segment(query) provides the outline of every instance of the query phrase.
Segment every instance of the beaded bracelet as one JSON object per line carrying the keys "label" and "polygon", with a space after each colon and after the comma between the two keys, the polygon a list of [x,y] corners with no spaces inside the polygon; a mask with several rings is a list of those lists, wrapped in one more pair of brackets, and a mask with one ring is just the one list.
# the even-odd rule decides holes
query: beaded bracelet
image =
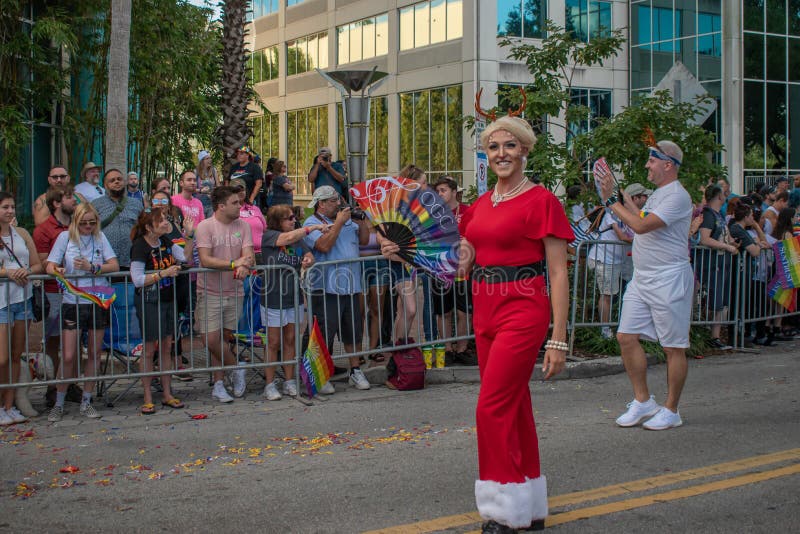
{"label": "beaded bracelet", "polygon": [[93,267],[92,271],[94,275],[96,275],[100,274],[102,267],[102,265],[98,264],[94,264]]}
{"label": "beaded bracelet", "polygon": [[545,344],[545,349],[548,350],[552,349],[565,352],[569,352],[569,347],[567,343],[562,341],[557,341],[550,339]]}

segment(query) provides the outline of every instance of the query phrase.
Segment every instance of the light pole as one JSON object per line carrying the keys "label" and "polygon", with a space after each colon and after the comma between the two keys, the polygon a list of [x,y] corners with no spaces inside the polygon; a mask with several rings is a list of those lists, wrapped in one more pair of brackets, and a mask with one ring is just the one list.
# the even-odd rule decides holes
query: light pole
{"label": "light pole", "polygon": [[317,72],[322,76],[341,93],[343,109],[346,157],[347,162],[346,189],[349,193],[350,182],[360,182],[365,178],[368,149],[370,106],[370,94],[384,82],[388,73],[377,71],[377,66],[370,70],[341,70],[325,72],[317,68]]}

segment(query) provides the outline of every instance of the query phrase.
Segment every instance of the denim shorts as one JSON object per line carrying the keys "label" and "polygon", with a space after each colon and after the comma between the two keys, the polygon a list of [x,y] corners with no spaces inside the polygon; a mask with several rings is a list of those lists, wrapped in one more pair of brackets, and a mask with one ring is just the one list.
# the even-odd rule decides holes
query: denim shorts
{"label": "denim shorts", "polygon": [[16,321],[33,320],[32,302],[32,298],[25,301],[11,304],[10,306],[0,309],[0,324],[9,324]]}
{"label": "denim shorts", "polygon": [[364,284],[369,287],[378,286],[387,286],[391,284],[392,274],[388,259],[372,259],[364,261],[363,274]]}

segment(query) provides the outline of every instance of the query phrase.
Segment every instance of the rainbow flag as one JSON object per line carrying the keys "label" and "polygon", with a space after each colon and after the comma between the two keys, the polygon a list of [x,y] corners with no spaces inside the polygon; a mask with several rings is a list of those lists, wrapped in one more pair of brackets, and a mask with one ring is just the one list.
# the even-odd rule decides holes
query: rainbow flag
{"label": "rainbow flag", "polygon": [[300,362],[300,376],[304,383],[309,397],[313,398],[318,392],[328,381],[334,372],[334,365],[315,316],[309,340],[308,346]]}
{"label": "rainbow flag", "polygon": [[106,286],[101,286],[79,287],[75,285],[58,272],[54,275],[57,282],[63,291],[70,293],[81,299],[87,300],[97,305],[106,310],[110,308],[116,298],[113,288]]}
{"label": "rainbow flag", "polygon": [[779,276],[775,276],[769,283],[767,287],[767,293],[773,300],[782,306],[787,310],[791,312],[796,311],[797,299],[797,289],[789,288],[784,288],[780,286],[781,281]]}
{"label": "rainbow flag", "polygon": [[773,244],[776,266],[776,277],[780,277],[780,287],[784,289],[795,288],[800,287],[800,238],[795,237],[793,238],[777,242]]}

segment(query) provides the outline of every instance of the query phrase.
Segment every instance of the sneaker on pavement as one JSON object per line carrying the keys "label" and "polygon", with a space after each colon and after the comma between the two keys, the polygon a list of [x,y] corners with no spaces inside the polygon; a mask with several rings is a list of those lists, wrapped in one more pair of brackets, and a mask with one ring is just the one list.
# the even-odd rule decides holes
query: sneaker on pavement
{"label": "sneaker on pavement", "polygon": [[630,427],[635,426],[643,421],[652,417],[658,413],[661,408],[655,401],[652,395],[649,400],[643,403],[636,400],[635,399],[627,405],[628,409],[626,412],[616,419],[616,424],[622,427]]}
{"label": "sneaker on pavement", "polygon": [[296,382],[294,379],[286,380],[283,384],[282,390],[284,394],[293,397],[297,397],[298,393]]}
{"label": "sneaker on pavement", "polygon": [[370,385],[368,381],[363,373],[360,369],[355,369],[350,373],[349,380],[350,384],[356,387],[356,389],[363,390],[370,390]]}
{"label": "sneaker on pavement", "polygon": [[14,420],[12,419],[4,408],[0,408],[0,426],[6,426],[14,424]]}
{"label": "sneaker on pavement", "polygon": [[281,399],[282,397],[281,393],[278,390],[275,382],[274,381],[266,385],[264,390],[263,395],[267,400],[272,401],[276,401]]}
{"label": "sneaker on pavement", "polygon": [[222,379],[214,383],[212,394],[212,399],[216,400],[223,403],[228,403],[233,402],[234,398],[230,396],[225,388]]}
{"label": "sneaker on pavement", "polygon": [[92,403],[91,402],[81,403],[80,410],[80,414],[88,418],[93,419],[97,419],[103,417],[100,413],[96,411]]}
{"label": "sneaker on pavement", "polygon": [[15,406],[11,406],[13,407],[6,411],[7,416],[11,418],[14,423],[22,423],[28,421],[28,418],[21,413]]}
{"label": "sneaker on pavement", "polygon": [[48,422],[57,422],[61,421],[65,412],[63,406],[54,405],[50,411],[48,417]]}
{"label": "sneaker on pavement", "polygon": [[245,369],[238,369],[233,371],[232,372],[233,394],[234,397],[239,398],[243,397],[245,393],[246,388]]}
{"label": "sneaker on pavement", "polygon": [[665,407],[662,407],[655,416],[651,418],[642,425],[646,430],[663,430],[678,427],[682,425],[682,421],[679,414],[672,411]]}
{"label": "sneaker on pavement", "polygon": [[318,392],[318,393],[326,395],[331,395],[335,393],[335,388],[332,383],[329,381],[325,383],[325,384]]}
{"label": "sneaker on pavement", "polygon": [[724,343],[718,338],[712,338],[709,343],[709,344],[712,349],[719,350],[730,350],[732,347]]}

